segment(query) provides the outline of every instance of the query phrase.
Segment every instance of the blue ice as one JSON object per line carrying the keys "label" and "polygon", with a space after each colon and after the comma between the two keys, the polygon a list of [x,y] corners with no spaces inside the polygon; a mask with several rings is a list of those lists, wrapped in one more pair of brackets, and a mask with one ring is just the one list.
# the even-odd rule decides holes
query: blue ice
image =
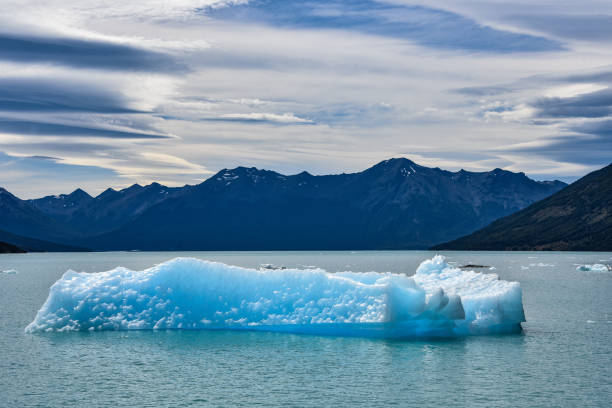
{"label": "blue ice", "polygon": [[27,332],[168,329],[257,330],[315,334],[388,338],[451,337],[479,334],[519,332],[524,318],[520,283],[500,280],[496,274],[460,270],[447,264],[441,255],[421,263],[414,275],[373,272],[344,272],[330,273],[321,269],[251,269],[191,258],[177,258],[141,271],[134,271],[120,267],[106,272],[92,273],[66,272],[51,288],[48,298],[26,330]]}

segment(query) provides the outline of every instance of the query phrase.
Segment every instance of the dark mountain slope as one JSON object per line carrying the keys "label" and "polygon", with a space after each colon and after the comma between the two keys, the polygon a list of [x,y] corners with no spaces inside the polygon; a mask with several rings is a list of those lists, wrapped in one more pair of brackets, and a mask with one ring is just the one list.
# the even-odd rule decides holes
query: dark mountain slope
{"label": "dark mountain slope", "polygon": [[0,229],[19,235],[35,237],[38,239],[63,242],[65,240],[75,236],[75,231],[67,225],[45,214],[36,208],[30,203],[16,197],[4,189],[0,187]]}
{"label": "dark mountain slope", "polygon": [[88,251],[87,249],[75,246],[65,245],[47,241],[35,239],[17,235],[1,230],[0,231],[0,241],[5,242],[29,252],[79,252]]}
{"label": "dark mountain slope", "polygon": [[26,251],[11,244],[4,242],[0,241],[0,253],[25,253]]}
{"label": "dark mountain slope", "polygon": [[545,250],[612,251],[612,163],[604,168],[589,174],[555,194],[516,213],[496,221],[490,225],[474,233],[451,242],[435,246],[433,249],[470,250]]}
{"label": "dark mountain slope", "polygon": [[407,159],[390,159],[360,173],[320,176],[314,176],[305,172],[289,177],[270,171],[241,167],[231,170],[223,170],[201,184],[152,206],[131,222],[115,231],[87,241],[88,246],[101,249],[190,250],[202,249],[233,250],[425,248],[436,242],[451,239],[481,227],[499,217],[516,211],[559,190],[565,184],[558,182],[537,182],[520,173],[513,173],[497,169],[490,172],[477,173],[462,171],[456,173],[419,166]]}

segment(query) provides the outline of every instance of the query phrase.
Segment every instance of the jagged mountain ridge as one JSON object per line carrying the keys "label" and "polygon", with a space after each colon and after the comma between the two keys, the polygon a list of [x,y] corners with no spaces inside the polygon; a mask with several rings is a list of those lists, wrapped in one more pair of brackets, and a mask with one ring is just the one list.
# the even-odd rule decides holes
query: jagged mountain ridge
{"label": "jagged mountain ridge", "polygon": [[95,199],[79,188],[69,194],[64,194],[48,196],[38,199],[28,200],[28,202],[32,204],[41,211],[47,215],[62,219],[66,218],[70,215],[92,202]]}
{"label": "jagged mountain ridge", "polygon": [[521,174],[497,169],[490,172],[454,172],[420,166],[407,159],[390,159],[359,173],[317,176],[304,172],[289,177],[272,171],[240,167],[230,170],[225,169],[179,197],[170,198],[154,206],[120,229],[87,242],[91,247],[108,249],[185,250],[208,249],[214,250],[317,249],[425,248],[448,237],[461,235],[463,231],[472,231],[501,216],[509,214],[553,193],[566,184],[559,182],[537,182]]}
{"label": "jagged mountain ridge", "polygon": [[68,195],[48,196],[40,199],[28,200],[32,205],[44,213],[70,226],[78,232],[79,236],[91,236],[111,231],[125,224],[152,206],[168,198],[182,193],[188,190],[190,186],[179,188],[166,187],[158,183],[153,183],[146,186],[135,184],[119,191],[109,188],[94,198],[79,189]]}

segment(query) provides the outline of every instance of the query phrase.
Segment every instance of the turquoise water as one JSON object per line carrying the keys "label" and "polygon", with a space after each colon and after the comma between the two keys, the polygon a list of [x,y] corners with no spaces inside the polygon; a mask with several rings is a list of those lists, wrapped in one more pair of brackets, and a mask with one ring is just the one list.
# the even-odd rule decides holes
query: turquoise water
{"label": "turquoise water", "polygon": [[612,253],[533,253],[447,252],[448,261],[458,264],[474,263],[494,266],[501,279],[521,282],[526,318],[523,334],[473,337],[451,340],[397,341],[252,332],[208,331],[149,331],[27,334],[23,332],[47,297],[50,286],[68,269],[92,272],[123,266],[133,269],[142,269],[178,256],[192,256],[251,268],[266,263],[291,267],[317,266],[330,271],[391,271],[412,274],[420,262],[434,255],[429,252],[411,251],[365,252],[293,252],[97,253],[0,255],[0,270],[16,269],[16,274],[0,273],[0,374],[0,406],[15,407],[44,406],[335,406],[525,406],[609,406],[612,399],[612,273],[577,272],[577,264],[612,263]]}

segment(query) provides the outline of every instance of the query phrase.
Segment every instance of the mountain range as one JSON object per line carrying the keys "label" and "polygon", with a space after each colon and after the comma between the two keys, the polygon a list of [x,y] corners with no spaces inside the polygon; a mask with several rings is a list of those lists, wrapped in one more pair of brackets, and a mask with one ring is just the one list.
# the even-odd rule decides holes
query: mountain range
{"label": "mountain range", "polygon": [[591,173],[551,196],[532,205],[516,213],[500,219],[488,226],[467,236],[445,244],[437,245],[432,249],[469,250],[555,250],[588,251],[612,251],[612,164],[601,169]]}
{"label": "mountain range", "polygon": [[80,237],[97,235],[114,230],[139,216],[151,207],[169,198],[180,195],[190,190],[190,185],[182,188],[173,188],[162,186],[156,182],[146,186],[135,184],[128,188],[119,191],[109,188],[94,198],[81,189],[74,190],[71,194],[45,197],[28,201],[31,205],[56,221],[70,227],[73,233]]}
{"label": "mountain range", "polygon": [[119,191],[108,189],[94,198],[79,188],[70,194],[30,200],[22,200],[0,188],[0,229],[20,237],[97,250],[205,250],[422,249],[466,235],[501,217],[511,214],[562,189],[566,184],[559,181],[535,181],[523,174],[497,169],[487,172],[449,171],[421,166],[405,158],[386,160],[364,171],[356,173],[316,176],[305,172],[288,176],[271,171],[242,167],[222,170],[199,185],[170,188],[156,183],[145,186],[135,185]]}

